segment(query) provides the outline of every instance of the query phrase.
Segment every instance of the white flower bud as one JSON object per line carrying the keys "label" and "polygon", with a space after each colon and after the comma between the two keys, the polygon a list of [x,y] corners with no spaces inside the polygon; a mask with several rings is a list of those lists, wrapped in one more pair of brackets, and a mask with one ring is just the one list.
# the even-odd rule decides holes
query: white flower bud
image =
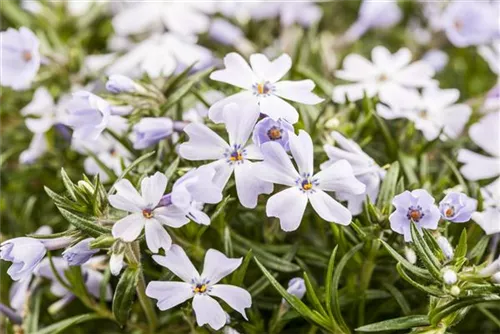
{"label": "white flower bud", "polygon": [[448,240],[444,237],[443,236],[439,236],[437,239],[437,242],[439,246],[443,252],[445,256],[448,260],[451,260],[452,259],[454,255],[454,251],[451,245]]}
{"label": "white flower bud", "polygon": [[491,278],[494,283],[500,284],[500,271],[498,272],[497,272],[494,274],[493,274]]}
{"label": "white flower bud", "polygon": [[287,292],[295,296],[300,299],[302,299],[306,292],[306,289],[305,284],[303,279],[299,277],[297,277],[290,280],[288,286]]}
{"label": "white flower bud", "polygon": [[417,258],[415,253],[413,249],[405,246],[405,256],[408,261],[412,264],[415,264],[417,262]]}
{"label": "white flower bud", "polygon": [[446,269],[443,274],[443,279],[445,283],[445,284],[450,285],[455,284],[457,281],[458,280],[456,272],[450,269]]}
{"label": "white flower bud", "polygon": [[111,256],[109,263],[110,267],[110,272],[111,270],[112,275],[117,276],[121,271],[123,267],[123,263],[124,253],[117,254],[113,253]]}
{"label": "white flower bud", "polygon": [[460,289],[458,286],[455,285],[451,287],[450,291],[452,295],[457,296],[459,295],[461,290]]}

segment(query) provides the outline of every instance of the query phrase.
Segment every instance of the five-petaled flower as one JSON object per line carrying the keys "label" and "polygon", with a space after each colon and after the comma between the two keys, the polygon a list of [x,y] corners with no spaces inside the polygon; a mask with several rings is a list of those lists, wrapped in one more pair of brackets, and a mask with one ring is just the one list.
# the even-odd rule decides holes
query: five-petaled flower
{"label": "five-petaled flower", "polygon": [[439,204],[439,208],[443,219],[449,221],[457,223],[461,223],[466,222],[470,220],[472,215],[476,210],[477,206],[477,200],[473,199],[469,197],[463,193],[455,192],[449,192],[443,199]]}
{"label": "five-petaled flower", "polygon": [[216,133],[205,125],[200,123],[192,123],[185,127],[184,131],[189,135],[189,141],[180,145],[179,150],[180,156],[186,159],[198,161],[203,160],[217,160],[211,164],[216,170],[215,181],[222,189],[226,184],[234,171],[238,197],[242,205],[248,208],[254,208],[257,204],[258,194],[268,194],[272,192],[273,187],[271,183],[260,180],[252,169],[254,159],[261,160],[262,156],[259,149],[256,145],[247,143],[259,115],[255,106],[245,106],[242,112],[237,111],[241,108],[232,103],[224,107],[224,120],[229,137],[229,144]]}
{"label": "five-petaled flower", "polygon": [[436,229],[441,215],[438,207],[434,204],[435,200],[426,190],[420,189],[410,191],[406,191],[394,197],[392,203],[396,209],[390,216],[389,218],[391,229],[396,232],[403,235],[406,242],[412,241],[410,226],[412,220],[416,225],[417,229],[421,230],[421,228],[430,229]]}
{"label": "five-petaled flower", "polygon": [[148,248],[154,253],[157,253],[161,247],[167,252],[172,243],[172,239],[163,226],[164,225],[176,228],[180,227],[189,222],[183,212],[174,207],[157,207],[165,191],[167,184],[167,176],[157,171],[153,176],[145,177],[141,183],[141,194],[139,194],[130,181],[125,179],[120,180],[115,184],[116,194],[109,196],[109,201],[112,206],[121,210],[131,212],[131,214],[117,221],[113,226],[112,233],[115,238],[119,238],[126,242],[131,242],[137,239],[143,229],[145,229],[145,237]]}
{"label": "five-petaled flower", "polygon": [[298,111],[284,99],[309,105],[313,105],[324,101],[312,92],[315,86],[313,80],[289,81],[279,81],[291,68],[291,59],[286,53],[271,62],[262,54],[254,54],[250,56],[251,68],[246,61],[237,53],[229,53],[224,59],[225,69],[216,71],[209,75],[211,79],[231,84],[244,89],[244,91],[228,97],[212,105],[209,111],[209,117],[216,123],[224,122],[223,113],[224,106],[230,103],[236,103],[241,106],[248,105],[258,105],[260,112],[276,120],[282,118],[294,125],[299,119]]}
{"label": "five-petaled flower", "polygon": [[160,310],[164,311],[176,306],[192,298],[192,303],[198,326],[209,324],[213,329],[218,330],[226,324],[226,315],[221,305],[213,297],[217,297],[221,299],[247,319],[245,309],[251,307],[252,302],[250,294],[242,288],[236,286],[224,284],[217,284],[221,279],[230,274],[242,264],[242,258],[228,258],[222,253],[214,249],[210,249],[206,252],[202,275],[197,271],[183,249],[177,245],[172,245],[170,251],[164,256],[154,255],[153,259],[159,264],[165,267],[184,281],[182,282],[172,282],[153,281],[149,283],[146,289],[146,295],[158,300],[157,306]]}
{"label": "five-petaled flower", "polygon": [[325,191],[338,191],[359,194],[365,192],[365,186],[355,178],[352,168],[346,160],[341,160],[334,163],[329,167],[316,174],[313,173],[313,145],[310,135],[301,129],[298,135],[290,133],[290,149],[293,157],[298,166],[298,173],[283,147],[277,143],[271,142],[263,144],[261,148],[264,156],[264,161],[254,166],[255,174],[263,180],[290,187],[270,197],[267,203],[266,212],[269,217],[279,217],[281,228],[285,231],[294,231],[299,227],[308,202],[310,201],[314,209],[320,217],[327,221],[347,225],[351,222],[352,216],[349,210],[330,196]]}

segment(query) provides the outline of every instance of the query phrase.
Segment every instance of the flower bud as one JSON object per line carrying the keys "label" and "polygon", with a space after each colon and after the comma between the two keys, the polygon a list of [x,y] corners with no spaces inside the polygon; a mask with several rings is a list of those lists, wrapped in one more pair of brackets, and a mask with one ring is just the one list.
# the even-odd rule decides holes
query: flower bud
{"label": "flower bud", "polygon": [[437,236],[437,242],[443,253],[448,260],[450,260],[452,259],[454,255],[454,251],[451,245],[447,239],[443,236],[439,236],[438,238]]}
{"label": "flower bud", "polygon": [[112,275],[117,276],[121,271],[123,267],[124,263],[123,263],[125,247],[124,243],[117,239],[115,243],[113,245],[111,249],[111,255],[109,263]]}
{"label": "flower bud", "polygon": [[415,252],[412,248],[405,246],[405,256],[408,261],[412,264],[414,264],[417,262],[417,258]]}
{"label": "flower bud", "polygon": [[171,135],[173,131],[173,123],[171,119],[166,117],[161,117],[155,118],[145,117],[140,120],[133,128],[134,136],[133,141],[133,145],[134,149],[144,149],[150,146],[157,144],[161,140]]}
{"label": "flower bud", "polygon": [[79,242],[75,245],[65,250],[62,254],[63,257],[68,263],[71,266],[81,265],[85,263],[95,254],[100,250],[98,249],[90,249],[90,242],[94,240],[94,238],[88,238]]}
{"label": "flower bud", "polygon": [[137,91],[138,86],[133,80],[126,76],[122,75],[111,75],[106,83],[106,89],[110,92],[115,94],[124,93],[132,93]]}
{"label": "flower bud", "polygon": [[459,295],[461,291],[459,287],[456,285],[455,285],[451,287],[450,292],[453,296],[457,296]]}
{"label": "flower bud", "polygon": [[92,195],[93,195],[95,190],[93,185],[89,183],[90,182],[83,180],[81,180],[77,182],[77,184],[78,188],[85,193]]}
{"label": "flower bud", "polygon": [[293,278],[289,281],[288,286],[287,292],[295,296],[300,299],[302,299],[306,292],[306,289],[305,284],[303,279],[299,277],[295,277],[297,278]]}
{"label": "flower bud", "polygon": [[443,279],[445,283],[445,284],[450,285],[455,284],[457,281],[458,280],[456,272],[450,269],[445,269],[445,270],[443,273]]}

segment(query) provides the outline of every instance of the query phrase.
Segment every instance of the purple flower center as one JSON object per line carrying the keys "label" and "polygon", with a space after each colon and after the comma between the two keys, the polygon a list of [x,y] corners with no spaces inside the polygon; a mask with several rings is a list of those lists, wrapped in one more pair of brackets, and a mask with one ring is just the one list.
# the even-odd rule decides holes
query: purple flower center
{"label": "purple flower center", "polygon": [[296,180],[296,184],[303,193],[308,192],[313,192],[316,191],[312,188],[319,185],[319,183],[316,179],[312,179],[310,174],[308,173],[304,173],[302,177]]}
{"label": "purple flower center", "polygon": [[270,82],[266,81],[264,82],[262,82],[253,84],[253,88],[254,92],[255,95],[266,96],[270,95],[274,90],[274,87]]}
{"label": "purple flower center", "polygon": [[228,150],[224,155],[226,158],[228,163],[232,164],[237,163],[237,164],[242,163],[244,162],[246,154],[246,150],[241,148],[241,145],[236,145],[235,143],[232,150]]}
{"label": "purple flower center", "polygon": [[413,220],[415,222],[419,222],[425,215],[422,211],[422,210],[421,206],[417,205],[419,206],[410,206],[408,209],[407,217],[409,220]]}

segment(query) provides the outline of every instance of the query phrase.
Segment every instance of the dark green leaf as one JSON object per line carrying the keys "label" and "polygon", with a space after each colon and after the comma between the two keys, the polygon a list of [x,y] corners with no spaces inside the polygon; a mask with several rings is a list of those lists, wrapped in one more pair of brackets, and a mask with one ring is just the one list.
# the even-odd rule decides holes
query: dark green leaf
{"label": "dark green leaf", "polygon": [[106,318],[105,317],[95,313],[90,313],[88,314],[78,315],[61,321],[53,324],[38,331],[32,334],[51,334],[66,333],[70,333],[70,331],[67,331],[70,327],[89,321]]}
{"label": "dark green leaf", "polygon": [[61,208],[58,208],[61,213],[64,217],[67,220],[74,226],[78,229],[82,231],[95,238],[99,237],[104,234],[111,234],[111,230],[95,223],[95,220],[93,220],[81,217],[66,210]]}
{"label": "dark green leaf", "polygon": [[387,320],[380,322],[371,324],[356,328],[356,331],[365,332],[372,332],[391,331],[407,329],[429,325],[429,321],[427,315],[411,315],[413,316],[408,316]]}
{"label": "dark green leaf", "polygon": [[117,285],[116,289],[114,293],[112,309],[114,315],[116,320],[122,325],[126,323],[128,318],[129,313],[136,293],[137,282],[138,282],[140,272],[139,268],[128,267],[123,273]]}

